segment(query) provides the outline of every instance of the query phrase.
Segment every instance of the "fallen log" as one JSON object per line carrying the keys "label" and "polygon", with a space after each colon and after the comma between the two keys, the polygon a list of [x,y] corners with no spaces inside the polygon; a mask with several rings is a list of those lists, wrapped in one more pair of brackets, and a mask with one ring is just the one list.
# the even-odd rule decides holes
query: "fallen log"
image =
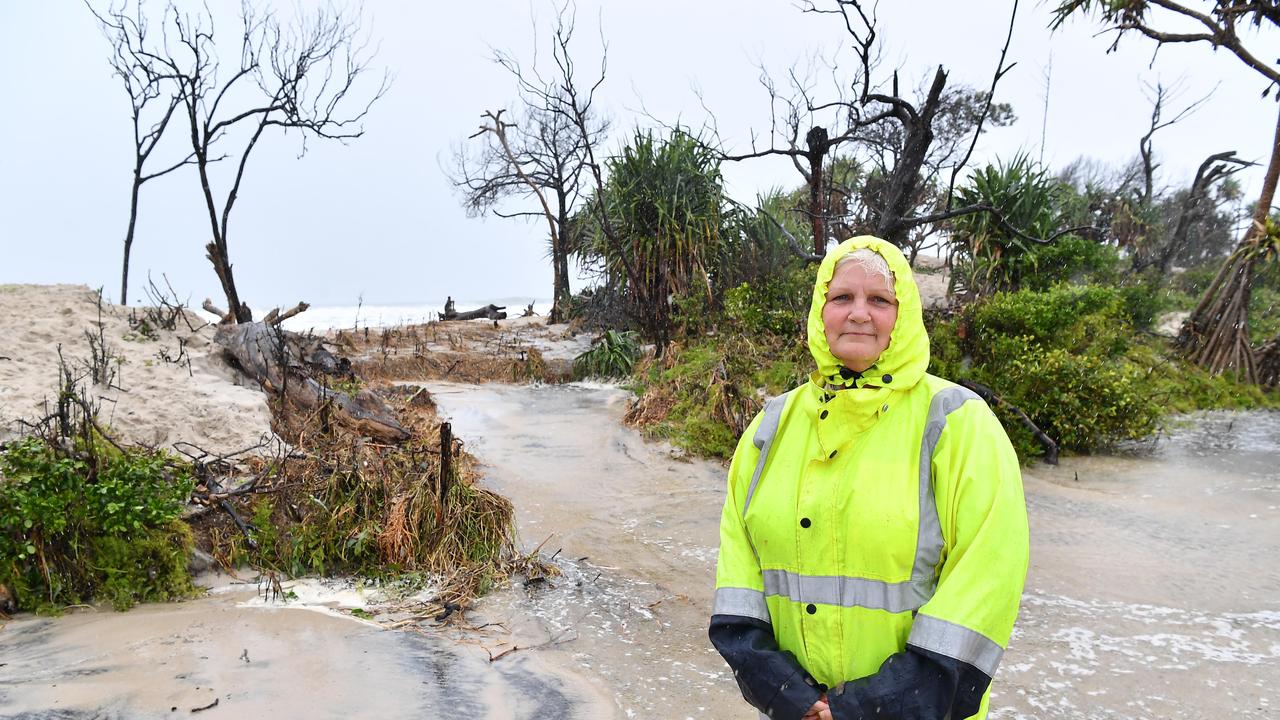
{"label": "fallen log", "polygon": [[962,380],[959,384],[973,391],[977,394],[992,407],[1003,405],[1016,415],[1045,449],[1045,463],[1056,466],[1058,462],[1059,449],[1057,443],[1039,428],[1026,413],[997,394],[990,388],[980,383],[972,381]]}
{"label": "fallen log", "polygon": [[448,302],[441,316],[441,321],[458,321],[484,318],[491,320],[500,320],[508,318],[505,311],[505,306],[498,306],[491,304],[479,309],[458,313],[453,308],[452,302]]}
{"label": "fallen log", "polygon": [[213,338],[235,361],[240,368],[256,379],[267,392],[284,396],[305,409],[317,409],[327,404],[333,411],[338,423],[381,441],[397,442],[407,439],[410,435],[380,398],[368,390],[359,390],[354,396],[325,386],[311,376],[315,374],[339,375],[344,367],[349,371],[350,361],[334,358],[317,339],[301,336],[261,322],[219,325]]}

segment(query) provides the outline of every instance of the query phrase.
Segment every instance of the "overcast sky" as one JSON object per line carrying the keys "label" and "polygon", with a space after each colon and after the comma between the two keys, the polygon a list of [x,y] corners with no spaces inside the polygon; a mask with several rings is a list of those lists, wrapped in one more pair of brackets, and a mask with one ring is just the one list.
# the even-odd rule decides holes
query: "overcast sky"
{"label": "overcast sky", "polygon": [[[365,136],[346,145],[312,141],[300,160],[298,136],[268,135],[254,154],[230,222],[229,245],[241,295],[255,310],[302,300],[321,305],[419,303],[443,298],[549,297],[551,278],[542,225],[514,220],[467,218],[442,168],[450,163],[451,149],[476,129],[481,111],[512,104],[514,83],[491,59],[494,47],[528,58],[533,43],[533,14],[546,24],[553,7],[542,0],[496,0],[456,3],[367,0],[364,26],[379,49],[375,64],[394,74],[393,86],[367,117]],[[88,10],[77,0],[0,0],[0,283],[85,283],[118,297],[121,244],[127,219],[132,137],[126,96],[106,64],[108,48]],[[984,135],[973,164],[1023,150],[1040,157],[1046,69],[1053,57],[1043,158],[1054,169],[1084,154],[1118,165],[1134,155],[1150,114],[1141,83],[1183,81],[1186,102],[1217,88],[1210,105],[1155,138],[1164,185],[1185,185],[1204,156],[1227,149],[1265,163],[1275,127],[1276,102],[1260,98],[1263,80],[1228,54],[1197,45],[1162,50],[1151,69],[1152,44],[1128,37],[1118,53],[1104,54],[1109,41],[1083,20],[1050,35],[1048,6],[1023,1],[1009,55],[1018,65],[1001,83],[996,99],[1013,104],[1018,122]],[[770,108],[758,81],[760,64],[781,76],[797,59],[835,51],[846,39],[835,17],[802,14],[790,2],[769,0],[581,0],[578,5],[580,65],[588,73],[599,53],[598,25],[608,42],[609,73],[599,100],[616,127],[610,151],[637,125],[653,124],[640,110],[668,122],[700,126],[711,108],[730,150],[746,150],[752,127],[767,133]],[[1008,25],[1009,1],[881,2],[880,27],[885,68],[898,67],[904,84],[915,88],[940,63],[950,71],[950,83],[987,87]],[[163,274],[196,305],[206,296],[224,304],[215,275],[203,255],[209,225],[195,174],[180,172],[144,185],[131,271],[131,300],[139,300],[147,272]],[[763,188],[798,185],[800,176],[785,162],[756,161],[725,165],[731,195],[748,202]],[[1248,190],[1257,192],[1260,168],[1241,176]],[[223,39],[235,39],[235,26],[219,25]]]}

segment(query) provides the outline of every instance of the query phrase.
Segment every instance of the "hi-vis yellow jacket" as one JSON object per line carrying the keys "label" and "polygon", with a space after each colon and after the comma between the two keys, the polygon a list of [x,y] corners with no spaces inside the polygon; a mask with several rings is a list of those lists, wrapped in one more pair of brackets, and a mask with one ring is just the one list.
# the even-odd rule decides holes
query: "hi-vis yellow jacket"
{"label": "hi-vis yellow jacket", "polygon": [[[715,642],[733,667],[746,697],[771,717],[790,716],[828,687],[834,716],[922,717],[907,696],[929,683],[942,682],[940,717],[985,717],[989,684],[1012,632],[1028,564],[1028,527],[1018,460],[1001,426],[986,404],[969,390],[928,374],[929,342],[923,325],[920,296],[907,261],[893,245],[867,236],[850,239],[830,251],[818,269],[808,321],[808,344],[818,367],[809,382],[772,401],[747,428],[732,460],[723,515],[711,639],[730,637],[724,628],[770,627],[776,647],[733,650],[731,641]],[[821,315],[828,285],[839,257],[865,246],[884,256],[894,275],[899,311],[889,346],[874,366],[860,374],[843,369],[826,342]],[[799,675],[780,682],[778,672],[751,671],[790,653]]]}

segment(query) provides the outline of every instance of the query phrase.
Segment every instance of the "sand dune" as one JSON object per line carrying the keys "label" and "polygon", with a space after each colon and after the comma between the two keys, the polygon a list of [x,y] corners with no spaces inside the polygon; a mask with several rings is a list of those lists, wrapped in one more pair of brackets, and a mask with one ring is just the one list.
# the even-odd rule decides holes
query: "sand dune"
{"label": "sand dune", "polygon": [[[92,385],[90,396],[101,403],[100,419],[117,440],[168,448],[183,441],[215,453],[229,453],[254,445],[270,434],[270,412],[264,394],[253,381],[245,380],[222,360],[211,340],[214,328],[192,313],[188,315],[192,329],[180,320],[176,331],[160,330],[148,335],[131,326],[130,316],[141,317],[141,309],[103,304],[101,318],[107,352],[117,359],[115,380],[109,385]],[[0,285],[0,441],[11,439],[23,429],[19,421],[44,417],[56,399],[59,376],[59,346],[67,364],[83,375],[92,352],[86,332],[98,333],[98,293],[79,285]]]}

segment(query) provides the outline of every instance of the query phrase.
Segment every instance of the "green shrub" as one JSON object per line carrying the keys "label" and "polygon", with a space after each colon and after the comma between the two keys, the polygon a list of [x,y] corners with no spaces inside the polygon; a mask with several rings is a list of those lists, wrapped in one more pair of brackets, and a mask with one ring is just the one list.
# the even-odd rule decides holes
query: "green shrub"
{"label": "green shrub", "polygon": [[1257,276],[1251,292],[1249,307],[1249,324],[1251,339],[1254,344],[1258,345],[1280,336],[1280,280],[1275,279],[1278,274],[1273,267]]}
{"label": "green shrub", "polygon": [[640,424],[649,435],[667,439],[675,445],[697,455],[722,458],[730,457],[743,430],[763,404],[764,395],[775,395],[802,383],[812,364],[805,343],[797,338],[731,333],[670,349],[666,367],[653,361],[638,372],[636,391],[642,398],[628,416],[628,421]]}
{"label": "green shrub", "polygon": [[[1134,332],[1135,327],[1149,322],[1167,301],[1159,285],[1149,281],[1121,288],[1060,285],[1042,293],[1028,290],[998,294],[972,305],[952,319],[927,318],[931,341],[931,372],[954,381],[972,380],[987,386],[1007,402],[1020,408],[1065,451],[1092,452],[1120,440],[1139,438],[1154,431],[1165,412],[1280,406],[1280,397],[1223,376],[1213,376],[1178,355],[1165,339]],[[1043,449],[1012,411],[996,408],[1023,461],[1042,455]]]}
{"label": "green shrub", "polygon": [[1172,285],[1175,289],[1196,297],[1204,293],[1212,282],[1221,266],[1221,262],[1211,263],[1188,269],[1173,276]]}
{"label": "green shrub", "polygon": [[1002,338],[1028,338],[1034,345],[1044,348],[1060,348],[1112,357],[1124,352],[1133,333],[1123,295],[1119,290],[1109,287],[1060,285],[1043,292],[1024,290],[1008,293],[997,293],[985,301],[973,304],[965,313],[968,330],[966,338],[969,351],[978,359],[999,361],[1010,351],[1001,349]]}
{"label": "green shrub", "polygon": [[[1027,412],[1040,429],[1053,438],[1061,450],[1091,452],[1119,440],[1140,438],[1153,431],[1162,411],[1142,385],[1145,373],[1128,363],[1117,362],[1094,355],[1075,353],[1062,348],[1040,349],[1029,345],[998,368],[984,368],[990,382],[1006,400]],[[1023,425],[1009,412],[997,409],[1023,459],[1042,454],[1043,450]]]}
{"label": "green shrub", "polygon": [[1146,280],[1119,287],[1123,311],[1135,328],[1146,329],[1151,327],[1160,314],[1174,308],[1169,293],[1157,281]]}
{"label": "green shrub", "polygon": [[[94,452],[69,457],[32,437],[8,445],[0,451],[0,581],[14,586],[20,607],[49,609],[108,597],[119,609],[137,602],[164,600],[189,595],[193,589],[184,568],[192,537],[176,519],[193,486],[186,469],[161,453],[137,451],[120,452],[97,447]],[[92,464],[79,456],[96,458]]]}
{"label": "green shrub", "polygon": [[[1140,437],[1151,432],[1160,416],[1160,407],[1143,388],[1145,372],[1125,357],[1133,346],[1133,315],[1135,311],[1124,289],[1061,284],[1043,292],[1028,290],[996,294],[967,308],[958,318],[931,324],[932,372],[955,381],[973,380],[991,388],[1000,398],[1022,410],[1065,451],[1090,452],[1119,440]],[[1008,408],[996,408],[1023,461],[1042,455],[1043,448]]]}
{"label": "green shrub", "polygon": [[782,336],[793,336],[804,333],[806,319],[811,299],[813,279],[812,272],[803,268],[797,268],[787,273],[752,284],[744,283],[727,291],[724,298],[724,317],[733,330],[753,334],[766,334]]}
{"label": "green shrub", "polygon": [[1013,273],[1022,289],[1046,290],[1062,282],[1096,282],[1109,280],[1114,277],[1119,263],[1117,250],[1112,246],[1074,235],[1066,235],[1046,245],[1032,245],[1026,253],[1016,256],[1009,261],[1016,266]]}
{"label": "green shrub", "polygon": [[630,331],[607,330],[591,349],[577,356],[573,362],[574,376],[580,379],[592,377],[611,378],[620,378],[630,375],[637,359],[641,356],[641,348],[637,335]]}
{"label": "green shrub", "polygon": [[143,529],[130,538],[112,535],[96,537],[93,542],[93,553],[105,576],[99,596],[109,599],[117,610],[125,610],[137,602],[153,602],[173,600],[191,597],[196,591],[187,567],[187,562],[193,542],[189,525],[174,519],[161,527]]}

